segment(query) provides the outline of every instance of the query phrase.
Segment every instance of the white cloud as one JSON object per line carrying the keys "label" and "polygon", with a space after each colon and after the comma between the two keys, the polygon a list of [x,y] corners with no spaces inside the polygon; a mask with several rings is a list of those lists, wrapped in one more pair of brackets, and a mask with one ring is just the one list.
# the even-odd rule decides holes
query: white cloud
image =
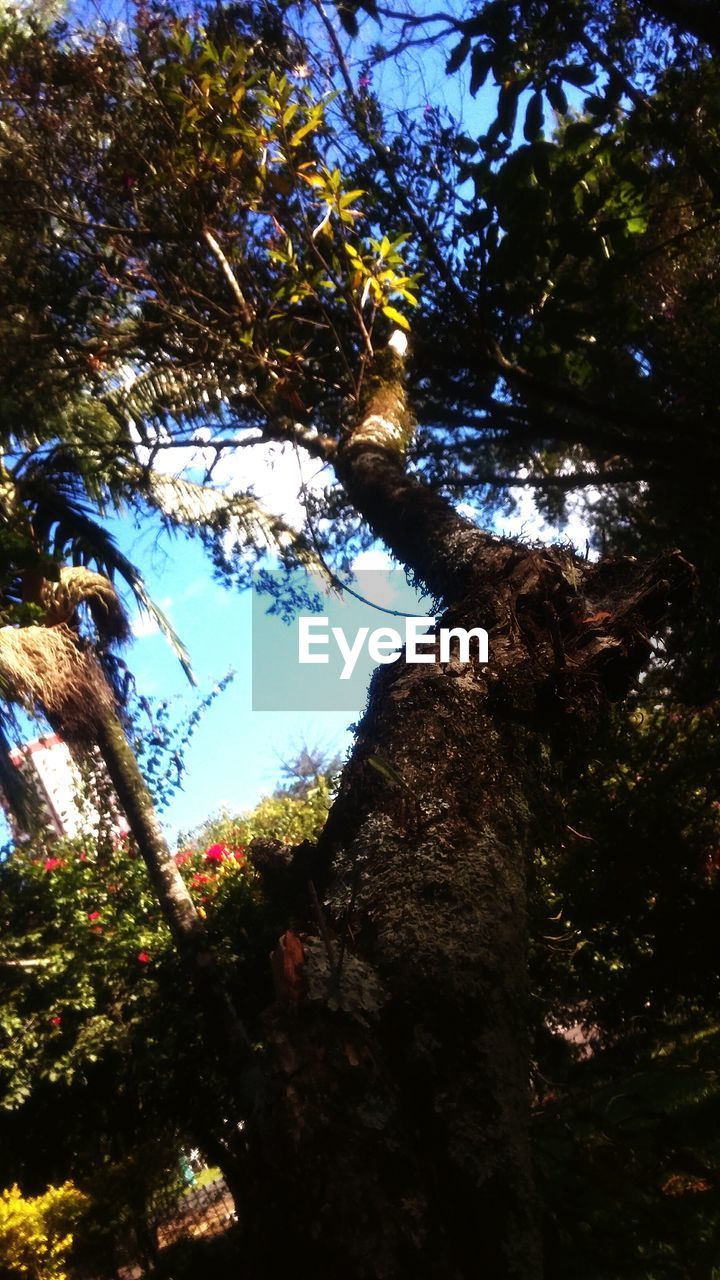
{"label": "white cloud", "polygon": [[[130,618],[130,625],[133,636],[138,639],[152,636],[159,633],[159,626],[153,614],[146,610],[140,609]],[[167,616],[173,604],[173,598],[165,597],[156,603],[158,608]]]}
{"label": "white cloud", "polygon": [[[203,475],[211,471],[211,486],[232,493],[247,493],[251,491],[266,511],[299,531],[305,523],[305,493],[322,491],[328,484],[330,473],[304,450],[289,443],[258,443],[216,456],[216,451],[207,444],[213,434],[209,427],[199,428],[194,434],[192,445],[171,446],[172,434],[164,428],[158,428],[156,438],[161,446],[153,456],[152,447],[140,442],[140,434],[131,422],[130,429],[135,438],[138,459],[144,466],[152,459],[153,470],[160,476],[184,477]],[[260,438],[260,429],[247,432],[243,438],[249,441]]]}
{"label": "white cloud", "polygon": [[389,553],[381,547],[371,547],[358,554],[352,562],[352,571],[373,570],[387,570],[395,567]]}
{"label": "white cloud", "polygon": [[250,488],[266,510],[279,517],[296,530],[304,525],[305,507],[304,492],[318,492],[325,488],[329,479],[329,473],[320,463],[310,458],[304,450],[287,443],[264,443],[223,456],[213,473],[213,481],[232,491],[247,492]]}
{"label": "white cloud", "polygon": [[159,630],[158,624],[152,614],[142,611],[133,616],[130,623],[133,636],[137,639],[145,638],[157,634]]}
{"label": "white cloud", "polygon": [[[522,486],[511,489],[510,493],[516,504],[517,510],[512,516],[497,516],[494,529],[502,536],[546,543],[568,542],[580,554],[585,554],[591,531],[587,520],[586,509],[599,495],[599,491],[591,488],[585,490],[583,496],[570,497],[568,504],[568,520],[559,528],[547,523],[539,511],[531,488]],[[595,553],[589,552],[592,559]]]}

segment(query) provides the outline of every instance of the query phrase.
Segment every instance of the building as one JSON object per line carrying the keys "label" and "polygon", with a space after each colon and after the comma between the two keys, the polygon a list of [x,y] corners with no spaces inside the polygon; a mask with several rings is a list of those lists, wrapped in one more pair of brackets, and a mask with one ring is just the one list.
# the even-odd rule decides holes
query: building
{"label": "building", "polygon": [[[55,733],[24,744],[10,753],[10,760],[27,778],[38,798],[40,822],[57,837],[96,836],[102,827],[116,835],[127,834],[128,824],[120,812],[102,762],[98,759],[92,762],[89,778],[83,777],[65,742]],[[3,806],[16,839],[21,833],[4,799]]]}

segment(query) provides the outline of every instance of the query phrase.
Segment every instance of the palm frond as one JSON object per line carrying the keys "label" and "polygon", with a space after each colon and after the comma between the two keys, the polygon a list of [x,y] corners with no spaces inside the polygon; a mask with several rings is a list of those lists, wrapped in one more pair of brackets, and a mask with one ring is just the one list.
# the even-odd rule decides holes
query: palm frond
{"label": "palm frond", "polygon": [[112,583],[119,576],[132,593],[140,609],[151,616],[179,661],[190,683],[195,683],[189,653],[162,610],[154,602],[138,569],[120,550],[113,536],[93,515],[89,504],[83,500],[82,480],[72,469],[67,459],[57,457],[50,461],[40,458],[17,479],[18,498],[32,509],[33,528],[38,539],[57,561],[72,561],[77,567],[92,565]]}
{"label": "palm frond", "polygon": [[26,774],[14,764],[11,757],[12,745],[0,716],[0,792],[4,802],[19,830],[26,832],[31,832],[37,817],[38,797]]}
{"label": "palm frond", "polygon": [[108,577],[82,566],[63,566],[59,572],[59,580],[52,582],[45,579],[42,602],[46,611],[44,623],[51,626],[61,623],[70,624],[81,606],[85,605],[89,610],[98,633],[103,641],[118,643],[127,643],[131,633],[126,612],[112,583]]}
{"label": "palm frond", "polygon": [[296,563],[311,571],[322,574],[325,570],[318,557],[301,533],[280,517],[270,512],[250,493],[230,493],[182,477],[151,472],[147,480],[149,501],[173,524],[212,531],[229,545],[250,545],[285,558],[290,554]]}
{"label": "palm frond", "polygon": [[164,364],[147,368],[130,374],[116,386],[109,389],[103,397],[104,407],[124,429],[134,428],[143,443],[148,443],[147,427],[166,427],[169,418],[178,424],[206,425],[216,429],[230,398],[234,401],[246,391],[244,384],[239,385],[227,372],[216,371],[210,366],[203,365],[201,369],[185,368],[179,365]]}
{"label": "palm frond", "polygon": [[189,682],[194,686],[197,682],[192,667],[190,654],[165,614],[150,596],[139,573],[131,585],[135,598],[142,612],[146,613],[155,623],[163,637],[169,645],[179,662]]}

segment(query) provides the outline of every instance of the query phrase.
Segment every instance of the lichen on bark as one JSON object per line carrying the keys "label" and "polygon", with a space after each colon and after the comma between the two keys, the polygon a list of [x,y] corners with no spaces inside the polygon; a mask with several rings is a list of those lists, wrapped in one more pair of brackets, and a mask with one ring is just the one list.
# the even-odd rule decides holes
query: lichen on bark
{"label": "lichen on bark", "polygon": [[376,447],[400,459],[404,457],[413,435],[415,422],[407,403],[404,384],[404,359],[391,344],[375,353],[365,378],[357,421],[348,433],[343,446],[346,453],[370,447]]}

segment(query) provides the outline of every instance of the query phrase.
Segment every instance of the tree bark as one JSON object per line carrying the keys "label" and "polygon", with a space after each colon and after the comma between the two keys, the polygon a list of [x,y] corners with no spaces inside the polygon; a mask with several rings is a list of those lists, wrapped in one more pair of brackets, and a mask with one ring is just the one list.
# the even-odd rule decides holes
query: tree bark
{"label": "tree bark", "polygon": [[324,906],[307,909],[302,958],[303,989],[290,979],[267,1017],[267,1109],[251,1136],[250,1205],[257,1236],[247,1242],[259,1277],[300,1262],[318,1277],[430,1277],[536,1280],[542,1272],[528,1138],[529,1078],[525,881],[533,808],[547,784],[550,752],[585,740],[611,697],[622,695],[648,652],[647,629],[662,615],[672,583],[684,576],[677,557],[645,567],[628,560],[592,566],[557,548],[535,549],[485,535],[404,469],[407,429],[399,360],[387,355],[358,426],[341,446],[335,466],[349,498],[393,553],[447,606],[440,625],[484,626],[492,636],[489,666],[459,662],[406,665],[402,659],[377,673],[353,754],[313,863],[305,850],[294,859],[299,888],[310,871]]}

